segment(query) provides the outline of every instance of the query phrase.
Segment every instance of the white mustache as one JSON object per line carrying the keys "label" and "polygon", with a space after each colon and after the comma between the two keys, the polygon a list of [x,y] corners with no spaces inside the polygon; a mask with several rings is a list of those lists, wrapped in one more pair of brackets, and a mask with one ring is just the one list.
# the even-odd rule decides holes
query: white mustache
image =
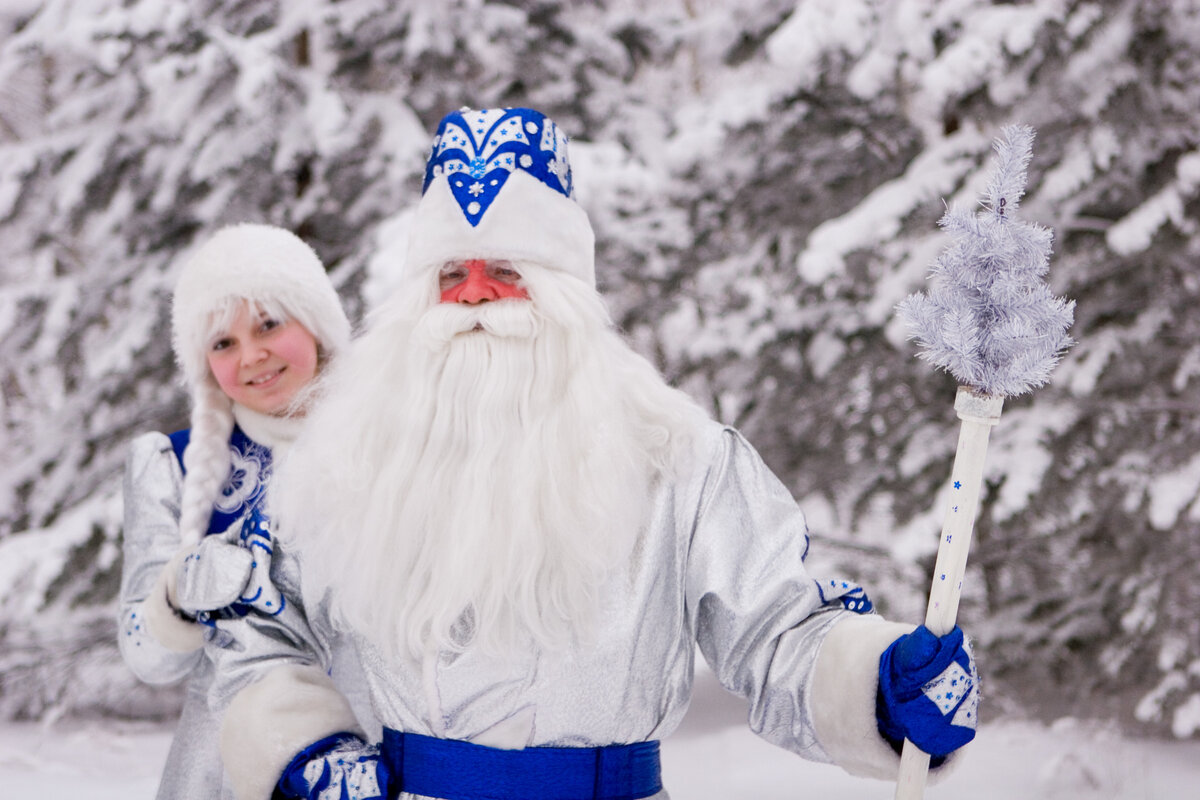
{"label": "white mustache", "polygon": [[440,303],[427,310],[418,320],[414,333],[419,339],[436,348],[447,344],[457,336],[472,333],[482,333],[501,338],[530,339],[540,331],[541,323],[530,302],[526,300],[503,300],[471,306],[455,303]]}

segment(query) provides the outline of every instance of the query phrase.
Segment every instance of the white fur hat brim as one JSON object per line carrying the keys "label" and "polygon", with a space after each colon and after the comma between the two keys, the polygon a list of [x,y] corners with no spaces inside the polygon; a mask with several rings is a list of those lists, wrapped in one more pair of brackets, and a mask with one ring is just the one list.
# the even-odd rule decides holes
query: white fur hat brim
{"label": "white fur hat brim", "polygon": [[188,384],[195,390],[208,374],[206,354],[212,314],[233,298],[255,303],[266,303],[284,309],[313,335],[328,356],[344,348],[350,339],[350,325],[337,295],[318,256],[310,247],[290,231],[269,225],[244,223],[223,228],[186,257],[175,288],[172,307],[173,344],[176,357]]}
{"label": "white fur hat brim", "polygon": [[475,259],[527,261],[569,273],[595,286],[594,233],[586,212],[572,199],[551,189],[527,173],[517,170],[511,175],[477,225],[471,225],[454,197],[448,182],[454,176],[440,175],[429,184],[417,208],[413,221],[405,267],[406,274],[415,277],[452,261]]}

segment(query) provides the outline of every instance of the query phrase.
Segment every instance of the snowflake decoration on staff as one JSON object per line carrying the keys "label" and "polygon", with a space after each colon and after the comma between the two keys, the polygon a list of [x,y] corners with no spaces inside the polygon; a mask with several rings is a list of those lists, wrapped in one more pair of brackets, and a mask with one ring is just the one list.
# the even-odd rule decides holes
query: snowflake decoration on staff
{"label": "snowflake decoration on staff", "polygon": [[981,203],[983,211],[950,208],[937,224],[955,237],[954,242],[941,253],[930,271],[934,284],[927,294],[911,294],[897,307],[913,338],[923,350],[919,356],[983,395],[1018,396],[1044,384],[1064,351],[1074,343],[1066,333],[1073,321],[1074,302],[1053,296],[1043,280],[1048,268],[1053,233],[1050,229],[1014,218],[1026,185],[1026,172],[1031,156],[1034,130],[1025,124],[1002,128],[1002,137],[995,142],[996,162]]}

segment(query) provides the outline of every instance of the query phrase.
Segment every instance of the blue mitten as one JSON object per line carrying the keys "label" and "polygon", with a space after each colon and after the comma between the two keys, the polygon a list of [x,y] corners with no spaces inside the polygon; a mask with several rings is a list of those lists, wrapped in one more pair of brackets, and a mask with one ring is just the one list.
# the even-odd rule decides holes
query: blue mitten
{"label": "blue mitten", "polygon": [[277,785],[278,790],[274,795],[291,800],[369,800],[388,797],[388,773],[376,746],[369,745],[353,734],[344,733],[328,737],[311,745],[296,756],[285,770]]}
{"label": "blue mitten", "polygon": [[876,712],[879,732],[897,748],[906,737],[932,757],[943,757],[974,739],[977,721],[978,679],[969,644],[965,642],[963,632],[957,627],[939,639],[923,624],[911,633],[900,637],[887,648],[880,659]]}

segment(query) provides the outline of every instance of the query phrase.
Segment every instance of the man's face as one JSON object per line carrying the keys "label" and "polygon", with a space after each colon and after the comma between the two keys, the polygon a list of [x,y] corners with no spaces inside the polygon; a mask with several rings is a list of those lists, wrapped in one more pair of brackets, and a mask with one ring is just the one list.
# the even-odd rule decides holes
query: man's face
{"label": "man's face", "polygon": [[440,302],[474,305],[502,299],[528,299],[528,294],[521,282],[521,276],[508,261],[474,259],[447,263],[439,272]]}

